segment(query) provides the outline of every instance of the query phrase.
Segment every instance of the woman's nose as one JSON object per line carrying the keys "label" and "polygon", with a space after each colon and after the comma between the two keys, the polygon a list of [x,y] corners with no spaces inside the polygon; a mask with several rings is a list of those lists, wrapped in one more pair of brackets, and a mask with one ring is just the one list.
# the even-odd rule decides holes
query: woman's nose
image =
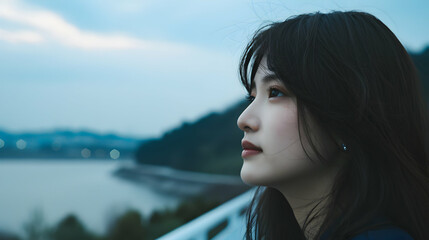
{"label": "woman's nose", "polygon": [[252,109],[250,105],[241,113],[237,120],[237,125],[242,131],[247,132],[254,132],[258,130],[260,125],[259,120]]}

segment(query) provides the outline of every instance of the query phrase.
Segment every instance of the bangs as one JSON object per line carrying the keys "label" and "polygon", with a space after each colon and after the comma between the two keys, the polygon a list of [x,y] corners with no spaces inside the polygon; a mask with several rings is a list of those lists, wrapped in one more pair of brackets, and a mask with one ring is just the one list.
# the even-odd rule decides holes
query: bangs
{"label": "bangs", "polygon": [[258,30],[255,34],[253,38],[246,47],[244,52],[241,58],[239,68],[240,79],[242,84],[246,89],[250,95],[251,90],[254,86],[254,78],[259,67],[261,61],[264,56],[268,51],[267,35],[269,34],[270,26],[272,25],[267,25]]}
{"label": "bangs", "polygon": [[263,58],[266,57],[268,70],[274,73],[279,80],[293,93],[293,86],[291,89],[291,79],[300,79],[297,62],[302,61],[302,56],[297,52],[302,51],[302,41],[299,36],[300,35],[294,20],[293,18],[284,22],[269,24],[259,29],[247,46],[241,58],[239,68],[240,79],[242,84],[249,93],[254,86],[254,78]]}

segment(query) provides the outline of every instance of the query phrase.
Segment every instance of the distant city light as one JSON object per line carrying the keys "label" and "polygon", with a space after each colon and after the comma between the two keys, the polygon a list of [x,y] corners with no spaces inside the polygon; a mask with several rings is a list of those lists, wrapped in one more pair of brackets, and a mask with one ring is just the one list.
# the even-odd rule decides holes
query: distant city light
{"label": "distant city light", "polygon": [[118,159],[120,156],[120,152],[116,149],[114,149],[110,151],[110,157],[113,159]]}
{"label": "distant city light", "polygon": [[89,158],[91,155],[91,151],[87,148],[85,148],[81,150],[81,156],[84,158]]}
{"label": "distant city light", "polygon": [[25,149],[27,145],[26,141],[22,140],[24,139],[19,139],[16,143],[16,147],[21,150]]}
{"label": "distant city light", "polygon": [[5,144],[4,140],[0,139],[0,148],[3,148]]}

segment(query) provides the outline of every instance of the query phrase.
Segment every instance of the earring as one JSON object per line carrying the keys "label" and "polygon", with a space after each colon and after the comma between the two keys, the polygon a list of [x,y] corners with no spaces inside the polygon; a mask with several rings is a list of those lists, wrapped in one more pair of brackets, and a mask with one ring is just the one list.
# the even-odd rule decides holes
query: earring
{"label": "earring", "polygon": [[347,147],[345,143],[343,143],[342,142],[341,147],[343,151],[347,151]]}

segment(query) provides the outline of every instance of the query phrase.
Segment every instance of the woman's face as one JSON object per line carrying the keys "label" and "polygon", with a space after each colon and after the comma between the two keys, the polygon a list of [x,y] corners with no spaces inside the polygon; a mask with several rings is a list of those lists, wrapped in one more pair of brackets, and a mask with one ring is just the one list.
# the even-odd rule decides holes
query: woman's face
{"label": "woman's face", "polygon": [[[290,95],[285,87],[266,66],[266,61],[264,57],[254,78],[254,87],[250,95],[254,99],[238,118],[237,123],[238,127],[244,131],[244,137],[242,141],[243,149],[242,155],[244,162],[241,171],[241,177],[244,182],[250,185],[260,185],[274,187],[279,186],[287,182],[306,175],[311,174],[320,167],[320,163],[317,161],[312,162],[305,153],[302,147],[299,136],[298,127],[298,121],[296,99]],[[323,156],[329,152],[323,151],[327,147],[332,148],[333,145],[325,145],[320,148],[320,144],[327,139],[321,132],[310,124],[310,132],[315,135],[313,140]],[[245,150],[254,148],[245,142],[249,142],[259,148],[259,150]],[[306,144],[305,136],[302,133],[303,144]],[[311,151],[308,151],[310,155],[314,159]],[[311,149],[306,146],[306,150]]]}

